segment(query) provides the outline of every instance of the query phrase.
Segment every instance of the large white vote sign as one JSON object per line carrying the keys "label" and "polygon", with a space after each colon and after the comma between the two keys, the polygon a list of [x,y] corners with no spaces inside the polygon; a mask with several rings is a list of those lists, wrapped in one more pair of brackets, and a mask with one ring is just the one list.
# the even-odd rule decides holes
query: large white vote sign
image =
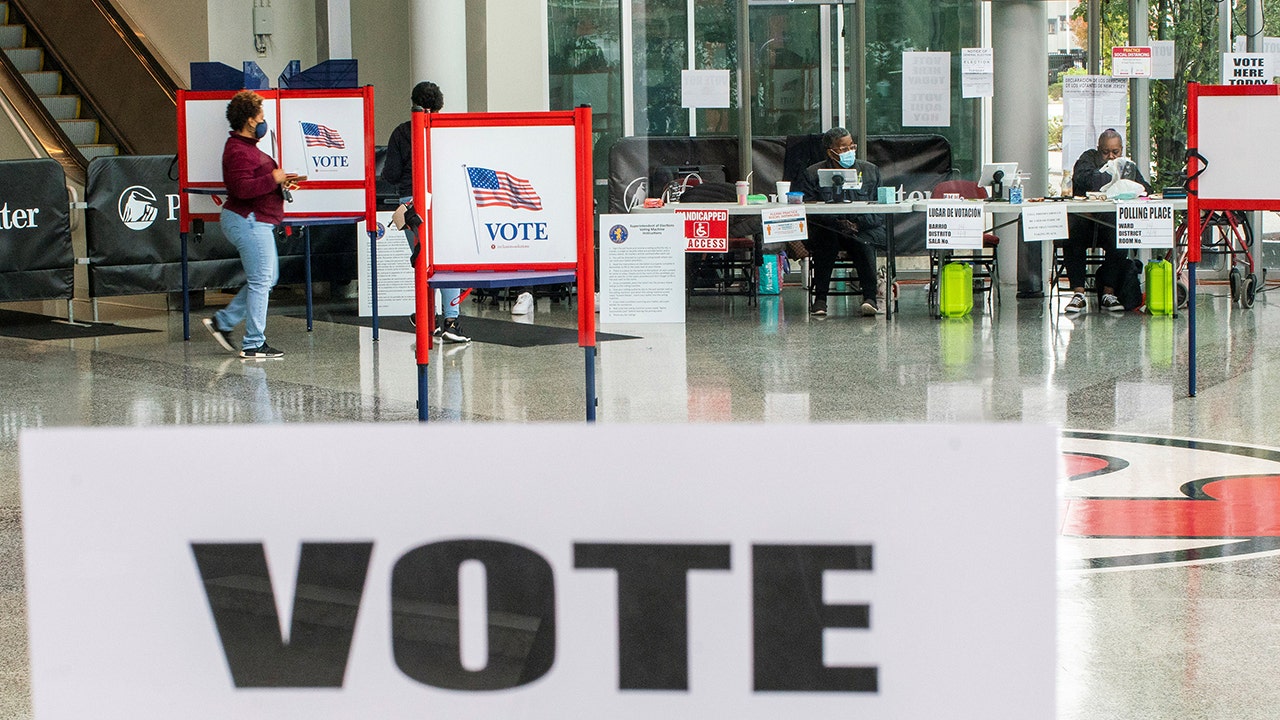
{"label": "large white vote sign", "polygon": [[544,126],[505,126],[429,127],[430,191],[432,195],[432,258],[435,266],[471,266],[502,264],[575,263],[577,255],[577,179],[575,161],[575,129],[572,125]]}
{"label": "large white vote sign", "polygon": [[[471,427],[300,425],[31,431],[20,439],[34,718],[38,720],[413,719],[607,718],[614,720],[833,718],[1051,718],[1054,712],[1055,642],[1056,433],[1033,426],[522,426],[478,434]],[[254,448],[254,472],[234,472],[225,463],[193,462],[211,447]],[[810,449],[773,464],[756,450],[803,432]],[[434,466],[430,450],[442,446],[472,460],[465,474]]]}

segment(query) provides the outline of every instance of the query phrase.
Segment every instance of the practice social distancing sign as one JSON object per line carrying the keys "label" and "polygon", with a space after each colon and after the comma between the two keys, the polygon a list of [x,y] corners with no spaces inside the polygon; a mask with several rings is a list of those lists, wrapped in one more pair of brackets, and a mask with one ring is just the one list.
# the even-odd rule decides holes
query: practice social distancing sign
{"label": "practice social distancing sign", "polygon": [[[43,430],[20,437],[34,717],[132,720],[374,717],[682,719],[873,718],[1045,718],[1054,715],[1055,641],[1056,433],[1045,426],[846,426],[524,426],[477,434],[472,428],[367,425]],[[256,446],[255,473],[228,473],[222,465],[190,461],[208,446]],[[782,463],[762,463],[758,452],[707,452],[718,447],[764,448],[802,431],[812,447]],[[465,474],[436,469],[422,448],[445,446],[473,460]]]}

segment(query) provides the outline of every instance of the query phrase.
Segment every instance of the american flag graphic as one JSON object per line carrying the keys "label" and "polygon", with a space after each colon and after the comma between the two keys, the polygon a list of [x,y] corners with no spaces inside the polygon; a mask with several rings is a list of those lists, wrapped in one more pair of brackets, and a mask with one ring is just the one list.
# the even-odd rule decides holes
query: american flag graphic
{"label": "american flag graphic", "polygon": [[541,210],[542,206],[540,198],[529,181],[517,177],[503,171],[484,168],[466,167],[476,207],[487,207],[496,206],[520,209]]}
{"label": "american flag graphic", "polygon": [[324,125],[305,122],[300,123],[307,147],[324,147],[336,149],[344,149],[345,145],[341,135],[335,130]]}

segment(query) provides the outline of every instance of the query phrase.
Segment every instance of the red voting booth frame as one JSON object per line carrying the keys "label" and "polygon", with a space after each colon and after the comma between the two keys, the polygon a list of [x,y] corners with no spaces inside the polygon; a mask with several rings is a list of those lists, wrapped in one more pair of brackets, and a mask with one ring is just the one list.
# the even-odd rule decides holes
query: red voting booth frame
{"label": "red voting booth frame", "polygon": [[[1199,177],[1213,160],[1199,155],[1201,132],[1198,101],[1202,97],[1280,96],[1280,85],[1204,85],[1189,82],[1187,100],[1187,144],[1188,148],[1187,169],[1187,221],[1189,228],[1187,233],[1189,345],[1188,368],[1188,392],[1193,398],[1196,394],[1197,359],[1196,320],[1196,268],[1201,259],[1200,238],[1206,226],[1207,213],[1214,211],[1280,211],[1280,187],[1275,198],[1231,198],[1201,197]],[[1234,132],[1234,128],[1205,128],[1203,132]]]}
{"label": "red voting booth frame", "polygon": [[[415,265],[416,315],[427,320],[416,324],[419,389],[419,421],[427,421],[427,372],[434,320],[432,281],[437,273],[489,272],[512,275],[508,286],[537,285],[539,273],[573,271],[577,282],[578,338],[585,356],[586,421],[596,420],[595,349],[596,338],[594,288],[594,214],[593,209],[591,108],[580,107],[569,111],[517,113],[413,113],[414,206],[419,208],[427,206],[426,198],[432,189],[431,167],[429,161],[432,128],[528,127],[567,126],[574,128],[576,220],[576,259],[572,262],[435,265],[431,231],[420,234],[420,242],[426,242],[427,252],[419,252]],[[429,228],[433,227],[434,210],[428,210],[424,223]]]}
{"label": "red voting booth frame", "polygon": [[[264,100],[275,101],[275,117],[268,120],[275,133],[275,157],[283,157],[283,142],[281,101],[295,99],[360,98],[363,102],[363,130],[361,139],[364,155],[364,180],[322,180],[310,178],[298,184],[298,190],[364,190],[364,212],[354,212],[350,210],[291,212],[287,203],[284,216],[285,225],[299,225],[356,222],[364,220],[369,231],[372,267],[371,279],[373,339],[378,340],[378,309],[376,282],[376,237],[377,233],[375,156],[374,87],[366,86],[361,88],[287,90],[255,90]],[[193,220],[218,221],[218,213],[191,213],[189,194],[212,195],[218,205],[217,195],[226,193],[222,182],[191,181],[187,154],[188,128],[186,102],[218,100],[228,101],[239,91],[191,91],[179,89],[177,96],[178,165],[179,175],[179,225],[181,241],[184,339],[190,340],[190,316],[188,278],[188,238]],[[307,326],[310,331],[312,324],[312,314],[310,270],[310,244],[308,235],[306,247]],[[225,143],[225,134],[206,139],[212,143]]]}

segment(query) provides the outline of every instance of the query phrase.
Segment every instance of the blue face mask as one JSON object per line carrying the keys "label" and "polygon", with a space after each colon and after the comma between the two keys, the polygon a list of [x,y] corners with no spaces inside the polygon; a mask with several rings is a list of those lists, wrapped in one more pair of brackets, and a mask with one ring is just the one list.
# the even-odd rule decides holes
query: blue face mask
{"label": "blue face mask", "polygon": [[848,150],[838,155],[838,161],[842,168],[850,168],[854,165],[856,158],[856,150]]}
{"label": "blue face mask", "polygon": [[259,140],[266,136],[268,129],[268,123],[264,120],[259,122],[255,129],[255,137]]}

